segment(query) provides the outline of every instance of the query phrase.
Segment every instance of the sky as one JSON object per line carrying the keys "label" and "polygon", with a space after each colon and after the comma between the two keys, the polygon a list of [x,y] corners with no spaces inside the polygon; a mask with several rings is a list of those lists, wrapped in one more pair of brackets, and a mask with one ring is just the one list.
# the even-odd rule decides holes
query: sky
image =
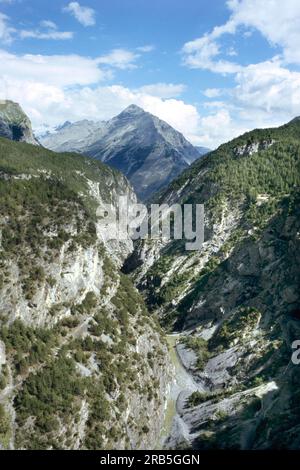
{"label": "sky", "polygon": [[83,119],[108,120],[133,103],[156,115],[184,134],[193,144],[214,148],[250,129],[281,125],[300,114],[300,0],[178,0],[82,0],[78,1],[58,0],[0,0],[0,99],[9,99],[19,102],[31,119],[34,128],[38,133],[53,129],[67,120],[76,121]]}

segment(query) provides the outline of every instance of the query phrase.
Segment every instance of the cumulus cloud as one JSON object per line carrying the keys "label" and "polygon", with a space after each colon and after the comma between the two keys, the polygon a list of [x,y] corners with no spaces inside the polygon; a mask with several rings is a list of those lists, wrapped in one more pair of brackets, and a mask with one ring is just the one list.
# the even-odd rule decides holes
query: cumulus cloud
{"label": "cumulus cloud", "polygon": [[65,32],[53,31],[43,32],[36,30],[22,30],[21,29],[20,34],[21,39],[26,39],[31,38],[35,39],[48,40],[68,40],[73,38],[73,32]]}
{"label": "cumulus cloud", "polygon": [[242,0],[228,0],[227,5],[231,12],[229,20],[223,25],[217,26],[210,32],[197,39],[188,42],[183,46],[182,51],[184,64],[192,68],[197,68],[210,70],[217,73],[236,73],[240,71],[242,67],[238,64],[234,62],[221,59],[220,56],[223,53],[230,56],[236,56],[236,51],[232,48],[223,52],[220,42],[220,38],[225,35],[235,35],[241,27],[256,29],[264,36],[271,45],[282,47],[282,59],[287,63],[291,63],[300,64],[300,51],[297,46],[300,42],[300,2],[297,0],[286,0],[283,7],[281,0]]}
{"label": "cumulus cloud", "polygon": [[97,61],[98,63],[121,69],[131,69],[136,68],[136,63],[135,65],[136,60],[140,57],[139,54],[136,54],[128,50],[124,49],[114,49],[109,53],[105,55],[98,58]]}
{"label": "cumulus cloud", "polygon": [[208,116],[201,116],[195,106],[186,103],[180,99],[157,96],[153,94],[154,88],[146,89],[142,88],[133,90],[120,85],[102,86],[93,86],[89,85],[81,87],[63,86],[59,79],[57,83],[49,84],[41,79],[37,81],[38,76],[34,75],[31,80],[21,80],[16,73],[9,80],[0,82],[0,97],[17,101],[22,105],[32,120],[34,128],[39,132],[49,128],[53,128],[66,120],[77,121],[83,119],[106,120],[111,118],[119,113],[130,104],[135,104],[164,120],[176,129],[184,134],[186,138],[196,145],[205,145],[213,149],[223,142],[238,135],[242,132],[249,130],[247,126],[240,125],[233,120],[228,110],[223,108],[215,110]]}
{"label": "cumulus cloud", "polygon": [[83,6],[81,5],[77,2],[70,2],[67,7],[64,8],[63,11],[67,12],[73,15],[79,23],[86,27],[95,25],[96,21],[95,17],[96,13],[95,10],[89,7]]}
{"label": "cumulus cloud", "polygon": [[232,12],[232,20],[237,28],[240,25],[257,29],[271,44],[281,46],[283,50],[283,56],[287,63],[300,63],[300,51],[298,46],[300,42],[300,2],[297,0],[285,0],[284,5],[282,0],[249,0],[228,0],[227,3]]}
{"label": "cumulus cloud", "polygon": [[[258,127],[262,128],[279,126],[299,115],[300,105],[300,73],[288,70],[279,59],[275,59],[247,66],[234,76],[234,86],[230,89],[222,90],[222,97],[227,99],[223,101],[210,101],[204,104],[209,113],[209,117],[203,117],[199,130],[199,138],[206,142],[222,143],[242,133]],[[205,96],[212,98],[219,96],[218,90],[209,89],[204,91]],[[206,128],[207,133],[203,132]]]}
{"label": "cumulus cloud", "polygon": [[26,80],[34,82],[46,83],[48,85],[54,85],[62,87],[80,85],[86,85],[96,83],[110,76],[109,72],[101,70],[96,59],[75,55],[52,55],[52,56],[28,54],[20,55],[13,54],[0,49],[0,75],[8,84],[11,79],[19,78],[25,82]]}
{"label": "cumulus cloud", "polygon": [[[257,64],[252,64],[242,69],[234,78],[235,86],[221,93],[228,101],[210,101],[204,104],[210,115],[202,118],[199,128],[199,140],[207,143],[212,142],[216,144],[226,141],[244,132],[257,128],[274,127],[284,124],[300,114],[300,72],[288,70],[277,58]],[[214,99],[214,91],[206,90],[206,96]]]}
{"label": "cumulus cloud", "polygon": [[237,122],[232,119],[230,112],[226,109],[221,109],[216,112],[210,115],[202,117],[200,125],[198,131],[199,131],[198,138],[199,144],[211,147],[217,146],[224,142],[225,142],[243,133],[248,130],[246,126]]}
{"label": "cumulus cloud", "polygon": [[9,24],[9,20],[8,16],[0,12],[0,42],[7,44],[11,43],[16,32],[16,29],[10,26]]}
{"label": "cumulus cloud", "polygon": [[42,124],[48,126],[53,127],[66,120],[76,120],[85,119],[106,120],[121,112],[124,108],[133,103],[138,105],[169,123],[191,140],[196,137],[199,129],[199,115],[197,109],[181,100],[167,97],[183,90],[183,85],[165,84],[160,84],[133,90],[119,85],[101,86],[97,83],[104,78],[103,73],[98,66],[97,60],[88,59],[78,56],[36,56],[30,55],[18,56],[0,50],[0,98],[17,100],[22,105],[31,118],[35,128],[40,129]]}
{"label": "cumulus cloud", "polygon": [[[32,55],[17,55],[0,50],[0,98],[11,99],[19,102],[31,118],[36,129],[46,126],[54,127],[66,120],[74,121],[83,119],[106,120],[117,114],[130,104],[134,103],[164,120],[181,132],[193,143],[213,148],[245,131],[258,126],[278,125],[292,118],[300,106],[300,73],[287,71],[278,61],[271,61],[247,67],[235,76],[236,86],[231,90],[230,102],[216,101],[209,102],[206,111],[208,115],[200,114],[195,106],[186,103],[177,97],[185,90],[184,84],[158,83],[134,89],[119,85],[107,86],[104,81],[109,77],[109,72],[101,70],[99,60],[75,55],[52,56]],[[205,95],[213,97],[219,94],[219,90],[207,89]]]}
{"label": "cumulus cloud", "polygon": [[232,94],[235,100],[240,106],[249,111],[254,110],[260,112],[257,114],[263,114],[270,119],[282,120],[291,118],[299,114],[300,106],[300,72],[291,71],[281,65],[280,61],[276,59],[248,66],[236,76],[236,81],[237,85]]}
{"label": "cumulus cloud", "polygon": [[162,98],[138,91],[134,91],[119,85],[65,89],[55,86],[28,81],[24,83],[16,79],[7,83],[5,87],[5,97],[19,101],[31,117],[35,127],[39,128],[42,123],[51,127],[55,126],[65,120],[70,120],[74,121],[83,119],[106,120],[111,118],[133,103],[139,106],[166,121],[178,130],[184,133],[188,138],[193,139],[193,135],[198,133],[199,116],[195,107],[187,104],[180,100],[170,99],[163,100]]}
{"label": "cumulus cloud", "polygon": [[215,29],[211,34],[207,34],[200,38],[186,43],[182,49],[183,59],[183,63],[191,68],[198,68],[224,74],[236,73],[241,70],[242,67],[238,64],[234,62],[218,58],[221,52],[220,44],[214,39],[220,36],[218,35],[224,34],[223,29],[220,28],[217,34]]}
{"label": "cumulus cloud", "polygon": [[[184,64],[190,68],[206,70],[221,74],[231,74],[233,78],[233,87],[224,90],[214,89],[207,89],[202,92],[209,99],[218,97],[222,94],[226,101],[210,101],[203,104],[208,111],[210,115],[201,119],[200,138],[218,142],[220,135],[226,140],[241,132],[257,127],[277,126],[299,115],[300,103],[300,73],[290,69],[292,63],[300,66],[300,50],[297,46],[300,42],[300,2],[296,0],[286,0],[283,7],[281,0],[228,0],[227,5],[230,12],[230,17],[226,23],[216,27],[202,36],[184,44],[182,51]],[[258,30],[271,46],[277,47],[276,54],[271,52],[270,59],[260,63],[245,65],[238,64],[236,49],[228,45],[228,39],[237,35],[251,36],[254,30]],[[206,128],[207,134],[203,132]]]}

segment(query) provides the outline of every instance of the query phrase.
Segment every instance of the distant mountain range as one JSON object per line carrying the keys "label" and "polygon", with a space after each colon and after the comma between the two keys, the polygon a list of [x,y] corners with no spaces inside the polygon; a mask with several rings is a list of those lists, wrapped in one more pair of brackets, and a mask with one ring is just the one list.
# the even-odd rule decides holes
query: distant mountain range
{"label": "distant mountain range", "polygon": [[130,181],[134,188],[136,193],[141,200],[148,199],[152,194],[166,186],[196,160],[210,151],[204,147],[195,147],[187,141],[183,135],[174,129],[170,125],[135,105],[130,106],[117,116],[108,121],[98,121],[84,120],[73,123],[68,121],[60,126],[52,133],[48,132],[37,140],[33,133],[31,123],[19,104],[8,100],[0,103],[0,136],[11,140],[24,142],[36,145],[40,145],[57,152],[77,152],[99,160],[121,171]]}
{"label": "distant mountain range", "polygon": [[55,133],[48,133],[40,139],[43,146],[58,152],[67,151],[74,151],[82,153],[106,163],[111,166],[116,168],[126,175],[131,182],[139,198],[143,200],[170,182],[192,163],[209,150],[202,147],[196,148],[186,140],[184,136],[165,122],[156,117],[137,106],[131,105],[116,117],[106,122],[97,122],[86,120],[73,123],[68,122],[56,129]]}
{"label": "distant mountain range", "polygon": [[199,154],[201,155],[199,156],[203,156],[212,151],[212,150],[206,147],[198,146],[194,147],[197,149]]}

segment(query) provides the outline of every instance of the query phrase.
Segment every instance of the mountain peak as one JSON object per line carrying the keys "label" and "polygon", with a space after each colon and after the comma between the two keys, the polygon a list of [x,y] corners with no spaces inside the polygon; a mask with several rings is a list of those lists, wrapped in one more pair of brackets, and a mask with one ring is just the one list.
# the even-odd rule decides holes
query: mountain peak
{"label": "mountain peak", "polygon": [[125,110],[123,110],[121,114],[138,114],[142,114],[146,113],[143,108],[140,107],[134,104],[130,104]]}
{"label": "mountain peak", "polygon": [[38,143],[33,134],[30,120],[23,110],[19,104],[10,100],[0,100],[0,137],[4,137],[12,140],[26,142],[31,144],[38,145]]}
{"label": "mountain peak", "polygon": [[54,129],[57,131],[59,131],[71,126],[73,124],[69,121],[65,121],[63,124],[59,125]]}
{"label": "mountain peak", "polygon": [[105,123],[99,124],[94,123],[95,127],[91,131],[90,126],[80,126],[80,130],[76,123],[42,140],[42,144],[53,150],[60,151],[79,151],[120,170],[131,182],[139,198],[145,200],[153,193],[168,183],[192,163],[202,155],[177,131],[168,124],[157,117],[147,112],[135,104],[131,104],[118,115]]}

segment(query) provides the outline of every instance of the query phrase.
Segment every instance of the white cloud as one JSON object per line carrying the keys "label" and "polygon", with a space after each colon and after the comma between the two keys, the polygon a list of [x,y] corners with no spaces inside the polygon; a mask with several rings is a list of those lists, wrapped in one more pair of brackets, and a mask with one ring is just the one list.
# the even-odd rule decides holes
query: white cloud
{"label": "white cloud", "polygon": [[146,53],[149,52],[153,52],[151,51],[155,50],[155,46],[153,45],[147,45],[143,46],[137,47],[137,50],[140,52]]}
{"label": "white cloud", "polygon": [[57,31],[54,29],[49,29],[48,31],[32,30],[21,30],[19,33],[20,38],[23,39],[34,38],[32,39],[51,40],[69,40],[73,38],[74,34],[73,32],[63,32]]}
{"label": "white cloud", "polygon": [[[300,106],[300,73],[289,69],[290,64],[300,64],[300,6],[299,0],[286,0],[283,5],[282,0],[228,0],[227,5],[231,14],[227,22],[221,26],[217,26],[201,37],[184,44],[182,51],[184,64],[191,68],[197,68],[223,74],[233,74],[233,88],[223,89],[207,89],[202,93],[209,98],[214,98],[223,95],[227,101],[212,101],[204,103],[205,109],[209,111],[209,116],[200,119],[199,133],[200,139],[204,142],[226,140],[242,132],[258,127],[268,127],[277,126],[286,122],[299,114]],[[259,31],[269,44],[281,48],[280,54],[276,50],[277,56],[271,50],[270,59],[263,62],[244,66],[233,60],[227,60],[226,56],[235,57],[237,52],[228,43],[228,38],[239,34],[249,38],[254,30]]]}
{"label": "white cloud", "polygon": [[210,34],[207,34],[200,38],[189,42],[184,45],[182,49],[183,59],[184,64],[192,68],[198,68],[211,71],[222,74],[235,73],[241,70],[242,67],[238,64],[227,60],[217,59],[221,52],[220,44],[214,38],[219,36],[214,31]]}
{"label": "white cloud", "polygon": [[299,114],[300,106],[300,72],[291,71],[281,65],[279,60],[274,59],[266,62],[251,65],[246,68],[236,76],[236,81],[237,85],[233,92],[233,96],[236,102],[247,111],[255,110],[269,118],[269,120],[283,120],[291,118]]}
{"label": "white cloud", "polygon": [[233,121],[232,117],[227,109],[221,109],[216,112],[208,116],[206,116],[201,119],[201,123],[199,127],[199,132],[198,136],[199,144],[206,146],[211,147],[217,146],[248,130],[247,127]]}
{"label": "white cloud", "polygon": [[144,86],[139,88],[139,92],[162,98],[172,98],[180,96],[186,89],[186,87],[184,84],[162,83],[154,83],[156,84],[152,84]]}
{"label": "white cloud", "polygon": [[[286,70],[279,62],[271,61],[247,67],[236,76],[236,86],[231,91],[231,101],[227,103],[220,101],[210,102],[205,108],[209,115],[201,115],[195,106],[175,97],[185,89],[184,84],[161,83],[153,84],[133,90],[119,85],[105,86],[98,83],[107,78],[107,73],[100,69],[98,60],[74,55],[54,56],[26,55],[20,56],[0,50],[0,98],[11,99],[19,102],[31,118],[36,129],[43,124],[53,127],[66,120],[92,119],[96,120],[109,119],[120,112],[129,105],[134,103],[164,120],[181,132],[194,144],[204,145],[212,148],[254,127],[263,127],[282,124],[300,112],[300,74]],[[215,89],[208,89],[205,94],[212,95],[219,94]]]}
{"label": "white cloud", "polygon": [[[186,43],[182,49],[184,64],[192,68],[197,68],[209,70],[218,73],[237,73],[243,68],[235,62],[219,59],[222,53],[227,54],[222,49],[220,43],[220,38],[226,34],[233,35],[237,33],[240,27],[253,28],[259,31],[269,42],[273,46],[280,46],[282,49],[282,57],[286,63],[291,63],[300,64],[300,50],[298,46],[300,43],[300,4],[299,0],[286,0],[283,7],[282,0],[233,0],[228,0],[227,5],[231,12],[229,20],[223,25],[217,26],[210,32],[201,37]],[[227,55],[234,56],[237,52],[232,48],[228,48]],[[249,30],[245,34],[250,34]]]}
{"label": "white cloud", "polygon": [[298,46],[300,43],[300,4],[299,0],[285,0],[284,3],[280,0],[247,0],[229,0],[227,3],[232,12],[232,20],[237,26],[242,25],[257,29],[272,45],[278,45],[282,47],[285,60],[289,63],[300,63],[300,51]]}
{"label": "white cloud", "polygon": [[213,148],[249,129],[249,126],[241,124],[232,119],[231,114],[227,108],[213,109],[209,116],[201,116],[195,106],[186,103],[182,100],[173,98],[164,99],[154,95],[141,88],[134,90],[119,85],[105,86],[63,87],[60,83],[51,85],[42,81],[22,80],[17,75],[1,85],[0,79],[0,97],[13,99],[21,104],[32,120],[34,128],[40,131],[47,126],[52,128],[67,120],[75,121],[83,119],[106,120],[116,115],[129,105],[133,103],[164,120],[176,129],[184,134],[186,138],[196,145],[203,145]]}
{"label": "white cloud", "polygon": [[214,98],[218,97],[222,94],[222,90],[217,88],[209,88],[205,90],[204,89],[203,94],[208,98]]}
{"label": "white cloud", "polygon": [[[183,84],[162,83],[154,84],[134,90],[119,85],[107,86],[101,86],[100,82],[109,77],[109,72],[101,70],[101,63],[113,63],[99,58],[94,59],[75,55],[54,55],[50,56],[36,55],[18,55],[0,49],[0,98],[17,100],[24,108],[31,118],[35,127],[40,127],[42,123],[51,126],[55,126],[65,120],[78,120],[86,118],[98,120],[111,118],[133,102],[165,120],[191,139],[198,133],[199,115],[195,107],[173,97],[186,89]],[[116,64],[120,66],[128,66],[128,60],[120,62],[119,55]]]}
{"label": "white cloud", "polygon": [[96,14],[95,10],[89,7],[83,6],[81,5],[77,2],[70,2],[67,7],[66,6],[63,10],[72,14],[77,20],[79,22],[85,27],[92,26],[96,24],[95,14]]}
{"label": "white cloud", "polygon": [[26,29],[18,30],[10,26],[9,25],[9,17],[1,12],[0,14],[0,40],[5,44],[9,44],[18,37],[22,39],[27,39],[29,38],[47,40],[68,40],[73,38],[73,32],[68,32],[58,31],[56,24],[52,21],[46,20],[40,22],[41,29],[24,30]]}
{"label": "white cloud", "polygon": [[25,82],[26,80],[34,82],[44,83],[61,87],[94,84],[110,76],[109,72],[105,72],[99,68],[99,65],[96,59],[75,55],[56,55],[48,56],[27,54],[23,55],[12,54],[0,49],[0,75],[8,84],[11,79],[15,79],[19,77]]}
{"label": "white cloud", "polygon": [[57,24],[50,20],[44,20],[40,22],[41,27],[49,29],[55,29],[56,31],[57,27]]}
{"label": "white cloud", "polygon": [[97,60],[98,63],[121,69],[129,69],[136,68],[136,61],[139,57],[139,55],[125,49],[115,49],[106,55],[99,57]]}
{"label": "white cloud", "polygon": [[[229,101],[211,101],[203,105],[210,115],[202,118],[199,127],[199,140],[209,146],[209,142],[216,144],[226,141],[244,132],[257,128],[275,127],[284,124],[300,114],[300,73],[289,70],[283,66],[279,59],[275,59],[244,67],[235,77],[235,87],[221,92]],[[214,91],[209,89],[204,92],[207,97],[213,98]]]}
{"label": "white cloud", "polygon": [[6,44],[11,43],[13,39],[13,37],[16,31],[14,27],[9,26],[8,22],[9,20],[8,16],[0,12],[0,42],[2,42]]}
{"label": "white cloud", "polygon": [[225,109],[229,111],[230,109],[230,108],[226,102],[218,100],[213,101],[205,102],[203,105],[204,108],[209,109]]}
{"label": "white cloud", "polygon": [[232,45],[226,52],[227,55],[231,57],[239,56],[238,55],[238,54],[234,47]]}

